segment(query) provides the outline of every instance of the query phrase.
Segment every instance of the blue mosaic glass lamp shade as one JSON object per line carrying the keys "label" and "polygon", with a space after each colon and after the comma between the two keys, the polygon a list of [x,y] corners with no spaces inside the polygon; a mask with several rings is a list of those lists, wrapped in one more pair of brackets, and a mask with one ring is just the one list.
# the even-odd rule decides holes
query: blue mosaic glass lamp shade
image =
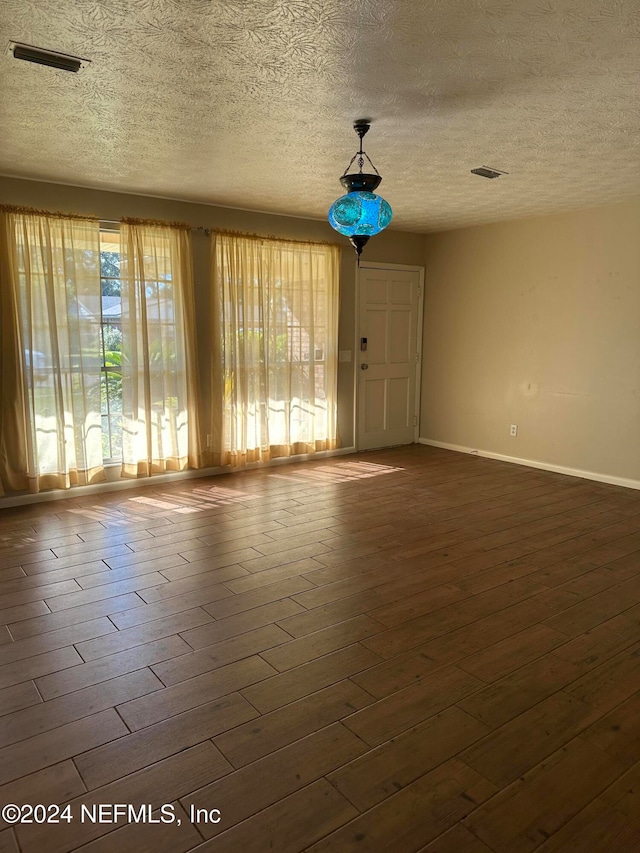
{"label": "blue mosaic glass lamp shade", "polygon": [[342,196],[334,202],[329,211],[328,218],[331,225],[334,229],[345,236],[350,237],[356,235],[370,237],[379,233],[388,226],[392,218],[392,209],[386,200],[372,192],[362,191],[355,191]]}
{"label": "blue mosaic glass lamp shade", "polygon": [[[362,150],[362,139],[371,126],[367,120],[360,120],[354,124],[354,128],[360,139],[360,149],[352,159],[339,181],[347,192],[332,204],[328,214],[329,223],[338,232],[349,238],[359,257],[369,238],[379,233],[388,226],[392,218],[392,209],[386,200],[374,192],[382,180],[367,154]],[[375,173],[363,173],[362,168],[366,157]],[[359,172],[345,174],[358,157]]]}

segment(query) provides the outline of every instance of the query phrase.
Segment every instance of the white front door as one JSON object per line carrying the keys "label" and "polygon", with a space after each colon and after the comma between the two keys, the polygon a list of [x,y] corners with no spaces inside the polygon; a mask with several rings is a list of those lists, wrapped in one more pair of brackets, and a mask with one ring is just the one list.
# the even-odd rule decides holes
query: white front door
{"label": "white front door", "polygon": [[363,450],[412,443],[417,439],[418,380],[420,352],[419,342],[422,326],[421,272],[414,269],[388,268],[362,265],[359,271],[359,294],[357,355],[356,364],[358,384],[357,418],[358,449]]}

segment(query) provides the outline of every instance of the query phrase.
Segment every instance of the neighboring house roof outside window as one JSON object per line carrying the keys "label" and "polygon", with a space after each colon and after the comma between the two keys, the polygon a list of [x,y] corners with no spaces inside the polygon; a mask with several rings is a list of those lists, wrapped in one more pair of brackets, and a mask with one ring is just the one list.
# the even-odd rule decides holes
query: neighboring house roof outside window
{"label": "neighboring house roof outside window", "polygon": [[[100,316],[101,306],[103,321],[120,322],[122,318],[122,305],[120,296],[84,296],[78,302],[80,315],[84,317],[91,317]],[[160,320],[164,322],[174,322],[174,307],[173,300],[169,298],[163,298],[149,303],[147,315],[149,321]]]}
{"label": "neighboring house roof outside window", "polygon": [[102,296],[102,315],[104,319],[121,320],[121,300],[120,296]]}

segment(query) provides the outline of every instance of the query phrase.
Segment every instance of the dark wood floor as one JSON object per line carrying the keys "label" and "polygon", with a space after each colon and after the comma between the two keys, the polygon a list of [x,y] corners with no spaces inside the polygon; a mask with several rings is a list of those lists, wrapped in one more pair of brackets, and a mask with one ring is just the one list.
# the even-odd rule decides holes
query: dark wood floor
{"label": "dark wood floor", "polygon": [[[411,447],[2,510],[0,522],[0,803],[69,804],[70,823],[0,825],[0,851],[116,853],[382,851],[440,853],[580,853],[640,850],[640,492],[425,447]],[[153,820],[176,818],[174,823],[115,822],[107,809],[97,824],[96,804],[148,805]],[[190,821],[192,808],[220,811],[221,822]]]}

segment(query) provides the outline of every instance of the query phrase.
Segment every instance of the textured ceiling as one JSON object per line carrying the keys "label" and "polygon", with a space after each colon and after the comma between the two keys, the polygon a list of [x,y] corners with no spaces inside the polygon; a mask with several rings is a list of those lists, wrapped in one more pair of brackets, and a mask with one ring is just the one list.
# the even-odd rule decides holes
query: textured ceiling
{"label": "textured ceiling", "polygon": [[[394,207],[394,228],[427,231],[601,204],[640,194],[640,0],[311,0],[2,0],[0,7],[0,50],[12,39],[86,57],[92,64],[77,75],[18,61],[0,52],[0,174],[319,218],[341,191],[337,180],[358,146],[351,122],[362,116],[375,119],[365,147],[384,178],[380,191]],[[482,164],[510,173],[492,181],[469,173]]]}

